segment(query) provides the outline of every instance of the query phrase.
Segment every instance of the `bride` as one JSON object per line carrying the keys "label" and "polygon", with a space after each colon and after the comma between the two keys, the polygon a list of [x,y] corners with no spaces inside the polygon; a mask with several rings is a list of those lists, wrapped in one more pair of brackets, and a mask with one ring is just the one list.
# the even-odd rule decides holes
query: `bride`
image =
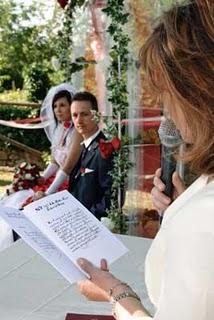
{"label": "bride", "polygon": [[[78,160],[81,151],[81,147],[80,143],[82,139],[80,135],[75,130],[71,121],[70,107],[74,93],[73,87],[67,83],[62,83],[62,84],[52,87],[45,98],[41,108],[41,121],[48,121],[49,125],[45,129],[46,134],[51,143],[51,150],[52,160],[45,170],[39,184],[29,189],[21,190],[4,196],[0,203],[3,205],[20,209],[27,203],[37,199],[44,195],[48,195],[60,190],[67,188],[67,182],[69,174]],[[0,250],[2,250],[10,245],[13,241],[13,233],[9,226],[2,220],[0,222]],[[13,185],[13,183],[9,190],[9,194]]]}

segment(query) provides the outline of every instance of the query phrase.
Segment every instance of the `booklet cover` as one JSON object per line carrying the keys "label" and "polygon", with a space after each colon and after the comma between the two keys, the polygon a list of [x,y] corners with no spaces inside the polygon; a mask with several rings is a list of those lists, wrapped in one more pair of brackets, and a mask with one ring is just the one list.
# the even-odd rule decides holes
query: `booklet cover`
{"label": "booklet cover", "polygon": [[26,206],[24,210],[19,210],[0,205],[0,216],[20,235],[22,239],[49,262],[53,266],[71,283],[87,278],[87,275],[81,270],[76,261],[79,257],[83,257],[89,260],[98,267],[101,258],[105,258],[110,264],[126,253],[128,250],[118,238],[113,234],[99,221],[93,216],[91,212],[87,209],[66,190],[50,195],[34,202]]}
{"label": "booklet cover", "polygon": [[80,314],[72,313],[68,313],[66,316],[65,320],[114,320],[116,319],[112,316],[108,315],[101,315],[85,314]]}

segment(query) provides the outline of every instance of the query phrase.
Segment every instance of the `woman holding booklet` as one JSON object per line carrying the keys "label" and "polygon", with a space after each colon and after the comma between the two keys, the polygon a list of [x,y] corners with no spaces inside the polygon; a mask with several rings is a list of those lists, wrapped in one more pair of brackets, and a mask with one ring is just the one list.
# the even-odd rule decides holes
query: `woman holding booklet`
{"label": "woman holding booklet", "polygon": [[137,319],[142,320],[152,319],[157,320],[213,320],[214,314],[214,207],[214,95],[213,87],[214,79],[213,69],[214,63],[214,0],[193,0],[185,4],[174,7],[163,15],[141,51],[141,59],[147,81],[151,88],[153,93],[162,103],[166,112],[175,124],[187,146],[186,153],[181,157],[185,161],[189,161],[191,166],[200,176],[196,181],[179,196],[166,210],[163,219],[162,225],[148,252],[145,264],[145,276],[149,297],[156,307],[154,317],[149,314],[136,294],[130,287],[113,276],[107,269],[107,264],[106,260],[101,260],[101,268],[97,268],[84,258],[78,260],[79,265],[89,276],[89,280],[79,283],[80,290],[88,299],[112,301],[113,305],[113,314],[117,320]]}

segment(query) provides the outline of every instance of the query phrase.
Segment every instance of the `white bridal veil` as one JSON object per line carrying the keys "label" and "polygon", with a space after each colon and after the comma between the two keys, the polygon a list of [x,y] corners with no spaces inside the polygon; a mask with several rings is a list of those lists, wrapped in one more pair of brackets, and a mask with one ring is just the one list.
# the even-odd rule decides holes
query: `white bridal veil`
{"label": "white bridal veil", "polygon": [[48,126],[44,128],[46,134],[51,143],[52,143],[52,139],[54,130],[56,126],[56,122],[55,120],[53,111],[52,106],[53,99],[54,97],[58,92],[66,90],[67,91],[71,94],[72,98],[76,91],[69,83],[63,83],[53,87],[48,91],[47,95],[43,101],[40,113],[41,121],[49,121],[49,125]]}

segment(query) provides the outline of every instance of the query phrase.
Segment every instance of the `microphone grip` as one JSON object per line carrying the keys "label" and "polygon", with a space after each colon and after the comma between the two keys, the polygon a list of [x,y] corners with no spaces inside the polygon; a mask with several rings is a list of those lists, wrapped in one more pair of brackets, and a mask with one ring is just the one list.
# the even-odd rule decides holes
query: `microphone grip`
{"label": "microphone grip", "polygon": [[176,161],[173,155],[175,150],[175,148],[169,148],[163,145],[162,146],[161,165],[161,179],[165,185],[166,186],[164,192],[164,194],[171,198],[172,198],[173,190],[172,177],[173,173],[176,169]]}

